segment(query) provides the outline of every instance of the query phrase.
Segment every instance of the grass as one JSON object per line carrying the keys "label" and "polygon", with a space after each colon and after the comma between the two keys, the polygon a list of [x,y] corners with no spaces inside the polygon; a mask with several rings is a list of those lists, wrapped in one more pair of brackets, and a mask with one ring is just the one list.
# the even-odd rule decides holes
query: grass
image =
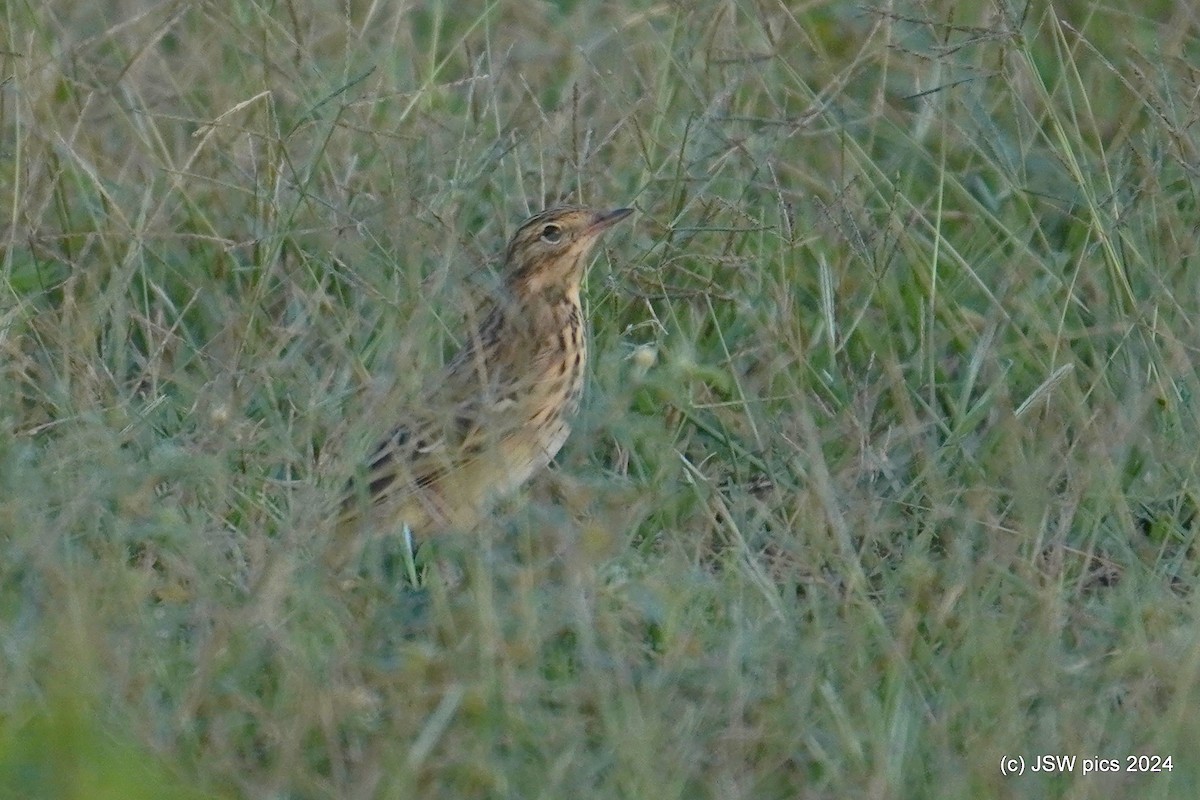
{"label": "grass", "polygon": [[[1200,18],[1186,2],[772,4],[733,0],[695,11],[668,4],[344,5],[141,2],[6,4],[0,46],[0,186],[4,224],[0,322],[0,794],[28,798],[791,797],[1192,797],[1200,780],[1200,629],[1191,597],[1197,585],[1197,125],[1195,87]],[[437,542],[437,561],[464,573],[460,586],[434,576],[417,589],[381,564],[357,587],[340,586],[319,568],[328,507],[379,429],[382,397],[409,397],[454,346],[465,313],[488,288],[503,241],[526,213],[565,198],[641,211],[608,239],[587,283],[594,358],[586,410],[555,468],[502,507],[484,530]],[[1171,771],[1128,773],[1126,755],[1171,756]],[[1036,755],[1077,756],[1075,767],[1050,774],[1029,769]],[[1083,758],[1119,759],[1120,773],[1084,773]],[[1002,758],[1019,756],[1024,775],[1002,774]]]}

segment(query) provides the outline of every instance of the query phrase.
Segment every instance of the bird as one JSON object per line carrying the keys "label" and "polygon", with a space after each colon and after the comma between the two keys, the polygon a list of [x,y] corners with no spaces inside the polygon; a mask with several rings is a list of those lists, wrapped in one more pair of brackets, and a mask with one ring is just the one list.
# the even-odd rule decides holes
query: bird
{"label": "bird", "polygon": [[634,212],[631,208],[600,210],[578,205],[561,205],[530,216],[518,227],[505,249],[500,290],[473,318],[483,323],[469,327],[458,352],[424,387],[419,399],[379,443],[349,481],[341,498],[333,545],[339,561],[365,533],[400,530],[419,539],[477,527],[498,498],[512,493],[551,462],[567,439],[582,396],[588,355],[588,332],[579,292],[594,248],[605,232]]}

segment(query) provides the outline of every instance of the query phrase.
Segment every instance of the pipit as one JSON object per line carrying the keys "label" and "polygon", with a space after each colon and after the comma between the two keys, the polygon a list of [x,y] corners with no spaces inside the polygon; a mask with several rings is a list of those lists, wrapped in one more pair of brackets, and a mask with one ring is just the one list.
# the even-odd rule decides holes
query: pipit
{"label": "pipit", "polygon": [[606,230],[633,212],[626,207],[604,212],[577,206],[560,206],[539,213],[522,223],[506,247],[502,287],[479,326],[469,332],[456,356],[426,388],[419,405],[376,447],[365,466],[348,486],[338,520],[335,547],[344,551],[355,533],[407,529],[419,539],[450,530],[466,530],[478,524],[496,498],[513,491],[548,464],[564,444],[581,397],[587,356],[587,332],[579,291],[593,247]]}

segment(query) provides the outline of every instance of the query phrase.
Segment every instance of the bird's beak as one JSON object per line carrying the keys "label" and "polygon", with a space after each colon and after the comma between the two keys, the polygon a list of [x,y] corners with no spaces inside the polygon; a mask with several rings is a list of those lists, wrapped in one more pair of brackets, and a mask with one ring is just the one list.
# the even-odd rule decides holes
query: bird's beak
{"label": "bird's beak", "polygon": [[633,213],[633,208],[619,208],[614,210],[597,214],[595,219],[588,230],[588,234],[597,234],[605,230]]}

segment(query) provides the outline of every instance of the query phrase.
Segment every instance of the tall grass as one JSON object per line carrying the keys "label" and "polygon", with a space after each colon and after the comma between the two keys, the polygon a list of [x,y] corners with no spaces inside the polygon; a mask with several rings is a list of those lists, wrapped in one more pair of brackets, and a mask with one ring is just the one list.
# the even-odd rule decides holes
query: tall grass
{"label": "tall grass", "polygon": [[[6,4],[0,46],[0,270],[0,795],[18,797],[1186,797],[1200,781],[1200,631],[1190,594],[1196,585],[1198,126],[1195,100],[1200,17],[1188,3],[716,3],[362,4],[142,2]],[[595,353],[586,408],[556,467],[498,510],[485,529],[441,540],[419,589],[379,562],[351,585],[324,573],[319,556],[332,502],[369,446],[458,342],[470,310],[489,289],[505,238],[526,213],[564,199],[640,209],[634,224],[610,236],[586,284]],[[1171,771],[1127,773],[1125,755],[1171,756]],[[1039,754],[1079,757],[1072,770],[1032,773]],[[1084,773],[1082,758],[1120,758],[1121,773]],[[1026,773],[1002,774],[1002,758],[1019,756]]]}

